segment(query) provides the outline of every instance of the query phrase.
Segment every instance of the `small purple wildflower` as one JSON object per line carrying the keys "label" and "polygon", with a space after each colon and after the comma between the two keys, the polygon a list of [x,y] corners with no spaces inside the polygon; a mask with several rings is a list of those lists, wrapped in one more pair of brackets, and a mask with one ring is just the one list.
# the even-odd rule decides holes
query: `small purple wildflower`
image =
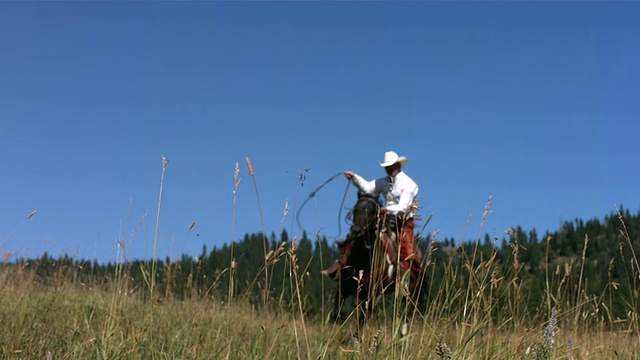
{"label": "small purple wildflower", "polygon": [[544,328],[543,343],[543,347],[552,347],[555,343],[555,334],[557,323],[557,309],[554,307],[551,312],[551,314],[548,325]]}

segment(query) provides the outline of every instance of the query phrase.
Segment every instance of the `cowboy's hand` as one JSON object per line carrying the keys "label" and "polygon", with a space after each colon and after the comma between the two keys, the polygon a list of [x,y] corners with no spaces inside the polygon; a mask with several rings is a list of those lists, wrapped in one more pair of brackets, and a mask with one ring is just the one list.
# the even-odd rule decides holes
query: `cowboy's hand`
{"label": "cowboy's hand", "polygon": [[387,211],[386,207],[382,206],[379,211],[380,211],[380,217],[384,218],[386,215]]}
{"label": "cowboy's hand", "polygon": [[351,171],[345,171],[344,174],[346,178],[350,180],[354,177],[354,173]]}

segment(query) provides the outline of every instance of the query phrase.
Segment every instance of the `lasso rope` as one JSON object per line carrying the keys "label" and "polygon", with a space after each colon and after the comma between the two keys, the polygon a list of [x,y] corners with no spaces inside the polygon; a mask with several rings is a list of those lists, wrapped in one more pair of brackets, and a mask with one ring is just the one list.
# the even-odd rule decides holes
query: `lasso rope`
{"label": "lasso rope", "polygon": [[[298,226],[301,230],[305,230],[304,229],[301,224],[300,219],[300,214],[306,203],[317,194],[317,192],[344,172],[339,172],[327,180],[311,192],[307,198],[302,204],[298,210],[296,217],[296,219]],[[347,186],[345,190],[338,214],[338,231],[339,229],[338,235],[334,236],[326,236],[332,238],[338,238],[341,234],[341,223],[340,221],[342,208],[343,208],[346,200],[347,194],[348,194],[351,182],[347,181]]]}

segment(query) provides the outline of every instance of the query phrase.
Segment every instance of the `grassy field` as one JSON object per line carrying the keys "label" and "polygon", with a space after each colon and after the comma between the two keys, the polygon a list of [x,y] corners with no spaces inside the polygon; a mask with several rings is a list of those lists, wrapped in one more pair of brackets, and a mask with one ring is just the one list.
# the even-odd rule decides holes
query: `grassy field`
{"label": "grassy field", "polygon": [[640,359],[640,336],[627,325],[624,330],[612,331],[604,324],[594,326],[593,318],[597,316],[588,304],[562,312],[553,309],[547,318],[536,323],[506,313],[496,317],[494,308],[498,302],[488,304],[482,295],[468,294],[468,309],[445,309],[448,296],[467,296],[467,291],[444,291],[430,303],[426,312],[415,317],[409,335],[401,337],[398,329],[405,319],[404,312],[392,308],[400,306],[393,295],[386,301],[392,311],[382,311],[357,332],[355,319],[351,318],[341,325],[317,317],[305,318],[295,309],[272,309],[267,312],[262,307],[239,301],[229,304],[209,296],[201,297],[195,296],[182,300],[150,295],[150,289],[132,290],[122,273],[116,273],[110,281],[92,285],[77,282],[62,273],[44,282],[29,271],[6,264],[2,268],[2,279],[0,283],[0,317],[3,327],[0,337],[0,358],[5,359]]}
{"label": "grassy field", "polygon": [[[585,295],[583,272],[565,263],[564,270],[546,260],[546,283],[538,314],[526,312],[527,290],[519,275],[525,266],[518,260],[521,247],[516,242],[511,244],[513,261],[506,273],[498,270],[496,252],[488,254],[448,249],[449,262],[443,275],[429,272],[434,269],[432,253],[424,254],[425,277],[440,277],[439,288],[423,289],[429,295],[424,308],[405,307],[393,293],[381,302],[385,307],[359,329],[353,311],[345,323],[338,324],[326,320],[328,310],[321,315],[307,316],[304,310],[305,289],[295,249],[295,239],[273,252],[264,247],[264,267],[255,277],[255,285],[264,290],[261,300],[230,296],[219,298],[206,291],[203,296],[195,292],[179,300],[166,289],[160,292],[155,281],[158,270],[154,262],[142,271],[147,286],[133,286],[125,265],[118,266],[106,278],[83,282],[74,277],[74,269],[62,269],[44,279],[21,263],[8,263],[8,251],[0,268],[0,359],[319,359],[640,359],[640,320],[638,316],[638,291],[624,295],[627,310],[624,318],[614,317],[608,305],[619,284],[610,281],[600,296]],[[289,263],[291,303],[281,307],[278,294],[269,294],[269,269],[277,260]],[[631,290],[640,288],[640,272],[630,236],[626,235],[631,261],[625,269]],[[400,327],[409,319],[413,321],[408,335],[400,336]],[[227,273],[234,274],[234,263],[232,251]],[[160,220],[162,179],[156,223]],[[586,237],[581,261],[583,265],[588,242]],[[236,189],[240,183],[236,164]],[[247,158],[250,176],[255,176]],[[163,158],[163,179],[167,161]]]}

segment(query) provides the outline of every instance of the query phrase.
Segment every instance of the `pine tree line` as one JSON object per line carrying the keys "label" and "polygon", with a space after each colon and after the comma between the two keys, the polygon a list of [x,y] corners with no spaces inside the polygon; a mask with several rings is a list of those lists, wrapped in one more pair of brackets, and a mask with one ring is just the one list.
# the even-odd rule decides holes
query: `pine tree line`
{"label": "pine tree line", "polygon": [[[559,230],[539,236],[535,230],[527,232],[518,226],[500,239],[485,236],[477,241],[457,243],[455,239],[435,239],[430,236],[418,239],[425,264],[424,301],[427,311],[430,301],[449,304],[440,310],[445,317],[448,309],[466,305],[459,292],[474,288],[480,277],[486,278],[489,289],[479,286],[478,296],[492,297],[506,303],[490,307],[496,314],[496,321],[501,315],[501,307],[524,314],[534,314],[552,305],[569,307],[592,301],[598,302],[594,308],[603,310],[603,316],[611,323],[631,312],[639,314],[640,272],[637,261],[640,250],[640,213],[632,214],[626,209],[600,219],[565,221]],[[310,316],[325,314],[332,304],[335,283],[321,274],[320,270],[329,266],[338,256],[337,248],[325,238],[310,239],[305,232],[301,238],[290,238],[285,230],[280,235],[246,234],[242,240],[208,250],[205,245],[198,257],[184,255],[178,259],[167,258],[156,262],[155,294],[148,294],[151,261],[134,260],[123,264],[114,263],[100,264],[96,261],[78,260],[66,256],[55,259],[46,254],[36,259],[21,259],[13,264],[5,264],[4,269],[15,268],[30,270],[43,285],[69,281],[108,288],[117,280],[133,292],[139,292],[144,297],[173,298],[206,297],[221,301],[246,301],[260,307],[267,292],[270,306],[274,311],[286,311],[304,303],[304,312]],[[265,293],[264,266],[269,266],[269,289]],[[268,243],[268,253],[265,258],[263,241]],[[513,296],[502,296],[507,293],[518,292]],[[498,279],[511,279],[509,283]],[[514,304],[513,299],[522,299]]]}

